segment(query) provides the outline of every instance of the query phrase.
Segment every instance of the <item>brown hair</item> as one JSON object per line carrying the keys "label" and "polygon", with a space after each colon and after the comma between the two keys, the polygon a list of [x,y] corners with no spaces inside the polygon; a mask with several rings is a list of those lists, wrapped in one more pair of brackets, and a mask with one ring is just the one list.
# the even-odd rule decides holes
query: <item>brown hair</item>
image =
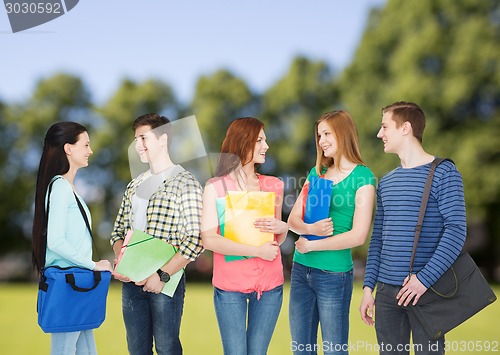
{"label": "brown hair", "polygon": [[[346,111],[338,110],[324,113],[315,124],[315,130],[317,157],[316,164],[316,170],[319,176],[324,166],[325,167],[329,167],[334,165],[337,160],[338,163],[343,155],[348,160],[357,164],[365,165],[360,155],[357,130],[352,116]],[[337,152],[334,158],[329,157],[325,157],[322,149],[319,144],[318,125],[322,122],[326,122],[332,130],[335,135],[338,144]]]}
{"label": "brown hair", "polygon": [[168,148],[171,144],[172,132],[172,125],[169,119],[156,113],[150,113],[139,116],[135,119],[132,126],[133,131],[135,132],[137,128],[144,126],[150,126],[152,131],[158,139],[162,134],[167,134]]}
{"label": "brown hair", "polygon": [[221,154],[220,154],[216,171],[215,176],[224,176],[235,170],[239,165],[243,166],[250,162],[253,156],[253,151],[259,135],[260,131],[264,128],[264,124],[258,119],[251,117],[245,117],[241,118],[238,118],[232,121],[229,126],[221,146]]}
{"label": "brown hair", "polygon": [[412,130],[414,137],[418,139],[421,144],[426,123],[425,115],[422,109],[416,104],[411,102],[399,101],[387,106],[381,109],[383,114],[390,112],[392,113],[392,118],[396,123],[396,127],[398,128],[407,121],[411,124]]}

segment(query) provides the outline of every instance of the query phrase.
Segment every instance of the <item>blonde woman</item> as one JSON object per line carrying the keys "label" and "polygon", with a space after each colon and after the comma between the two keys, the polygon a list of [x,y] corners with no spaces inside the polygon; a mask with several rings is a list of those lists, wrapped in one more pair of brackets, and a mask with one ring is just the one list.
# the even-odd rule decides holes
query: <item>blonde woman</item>
{"label": "blonde woman", "polygon": [[[349,312],[353,283],[353,263],[350,249],[365,243],[371,225],[375,193],[375,179],[373,173],[365,166],[359,151],[356,127],[350,114],[345,111],[334,111],[323,114],[315,125],[317,155],[316,164],[311,170],[308,176],[308,182],[318,177],[332,181],[333,186],[329,206],[328,218],[312,223],[305,223],[303,217],[305,190],[301,192],[290,214],[288,221],[290,229],[301,236],[296,243],[296,249],[293,260],[289,309],[289,317],[292,339],[292,349],[295,354],[316,354],[316,349],[323,349],[325,354],[347,354],[348,345]],[[321,324],[323,344],[317,344],[318,324]],[[313,235],[325,238],[309,240],[301,235]]]}

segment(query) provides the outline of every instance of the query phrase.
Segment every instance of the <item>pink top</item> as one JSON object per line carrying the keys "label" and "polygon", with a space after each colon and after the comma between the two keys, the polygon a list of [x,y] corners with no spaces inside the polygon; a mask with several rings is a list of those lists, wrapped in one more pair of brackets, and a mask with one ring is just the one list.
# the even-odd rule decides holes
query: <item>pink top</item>
{"label": "pink top", "polygon": [[[226,262],[223,254],[214,252],[213,269],[213,277],[212,282],[215,287],[227,291],[240,292],[244,293],[257,292],[259,299],[262,292],[271,290],[284,283],[283,268],[281,258],[281,252],[279,251],[277,257],[272,261],[267,261],[257,257],[234,261]],[[276,202],[280,197],[284,188],[284,182],[275,177],[262,175],[258,175],[260,184],[260,191],[276,192]],[[222,180],[223,178],[227,189],[231,191],[237,191],[235,181],[227,175],[221,178],[219,177],[208,180],[208,183],[212,184],[216,190],[218,197],[224,197],[226,193]]]}

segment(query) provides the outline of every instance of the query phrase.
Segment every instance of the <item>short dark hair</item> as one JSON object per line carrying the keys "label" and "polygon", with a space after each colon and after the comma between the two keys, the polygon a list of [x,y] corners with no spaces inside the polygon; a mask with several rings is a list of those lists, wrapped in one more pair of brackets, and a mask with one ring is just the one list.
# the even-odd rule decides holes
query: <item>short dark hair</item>
{"label": "short dark hair", "polygon": [[166,117],[160,115],[156,113],[150,113],[139,116],[135,119],[132,126],[134,133],[137,128],[144,126],[150,126],[157,138],[163,134],[167,134],[169,145],[170,146],[172,131],[172,125],[170,120]]}
{"label": "short dark hair", "polygon": [[399,101],[387,106],[382,109],[382,115],[388,112],[392,112],[392,118],[396,123],[396,127],[400,127],[405,122],[409,122],[412,127],[413,134],[422,144],[423,135],[426,123],[425,115],[422,109],[416,104],[411,102]]}

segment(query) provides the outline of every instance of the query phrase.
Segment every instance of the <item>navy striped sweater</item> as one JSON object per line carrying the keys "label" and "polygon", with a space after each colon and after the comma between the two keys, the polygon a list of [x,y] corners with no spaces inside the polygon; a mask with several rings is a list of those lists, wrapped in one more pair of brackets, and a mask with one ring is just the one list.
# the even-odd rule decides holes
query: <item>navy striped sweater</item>
{"label": "navy striped sweater", "polygon": [[[364,284],[374,290],[377,281],[393,285],[401,285],[408,274],[415,231],[424,187],[431,163],[417,167],[405,169],[400,166],[381,179],[377,191],[377,208],[368,255]],[[457,258],[464,244],[466,235],[466,216],[462,177],[452,162],[444,161],[436,169],[416,255],[413,271],[425,287],[431,287]]]}

